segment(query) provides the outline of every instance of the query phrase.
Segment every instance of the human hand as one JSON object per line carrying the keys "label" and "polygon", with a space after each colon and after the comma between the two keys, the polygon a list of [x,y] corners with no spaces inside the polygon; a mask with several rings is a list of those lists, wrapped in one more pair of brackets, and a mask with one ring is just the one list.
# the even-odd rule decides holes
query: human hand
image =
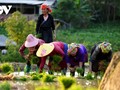
{"label": "human hand", "polygon": [[73,71],[74,73],[75,69],[74,67],[70,67],[69,69],[72,73]]}
{"label": "human hand", "polygon": [[56,35],[54,33],[53,36],[54,42],[56,39]]}
{"label": "human hand", "polygon": [[29,54],[27,55],[26,55],[23,57],[27,60],[29,60]]}

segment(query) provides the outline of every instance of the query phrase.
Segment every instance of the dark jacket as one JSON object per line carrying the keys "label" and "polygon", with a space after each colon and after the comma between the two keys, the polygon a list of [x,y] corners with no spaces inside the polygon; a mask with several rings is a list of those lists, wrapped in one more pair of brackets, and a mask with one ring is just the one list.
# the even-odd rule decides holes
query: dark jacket
{"label": "dark jacket", "polygon": [[36,27],[36,34],[40,34],[41,35],[41,39],[42,39],[47,43],[52,42],[53,41],[52,32],[55,28],[54,21],[52,15],[48,14],[48,18],[45,22],[43,16],[43,15],[42,13],[38,18],[37,24]]}
{"label": "dark jacket", "polygon": [[111,50],[107,53],[102,53],[102,52],[101,48],[97,47],[100,45],[99,44],[97,44],[92,48],[90,58],[91,56],[91,61],[96,61],[105,60],[109,62],[110,62],[110,61],[112,57],[112,51]]}

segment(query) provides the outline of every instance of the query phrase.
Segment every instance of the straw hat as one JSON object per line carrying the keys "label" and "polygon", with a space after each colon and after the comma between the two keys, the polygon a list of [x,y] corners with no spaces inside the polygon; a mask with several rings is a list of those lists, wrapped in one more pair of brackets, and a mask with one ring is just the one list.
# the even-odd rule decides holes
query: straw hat
{"label": "straw hat", "polygon": [[51,43],[46,43],[48,44],[44,44],[40,45],[39,49],[38,49],[36,54],[38,57],[42,57],[46,56],[52,52],[54,48],[54,45]]}
{"label": "straw hat", "polygon": [[25,43],[25,47],[33,47],[37,45],[38,43],[38,39],[36,38],[31,34],[29,34],[26,39]]}
{"label": "straw hat", "polygon": [[48,9],[49,12],[52,12],[51,8],[47,5],[46,4],[42,4],[40,8],[43,10],[46,9]]}
{"label": "straw hat", "polygon": [[111,50],[112,50],[111,44],[107,42],[102,42],[104,43],[99,44],[99,49],[100,47],[103,53],[107,53]]}

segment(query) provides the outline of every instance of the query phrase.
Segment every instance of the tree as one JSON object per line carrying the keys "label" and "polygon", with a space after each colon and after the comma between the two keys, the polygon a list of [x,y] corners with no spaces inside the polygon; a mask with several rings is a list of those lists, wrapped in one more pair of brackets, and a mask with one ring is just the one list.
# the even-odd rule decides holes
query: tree
{"label": "tree", "polygon": [[27,18],[20,13],[21,12],[15,11],[17,12],[14,12],[11,16],[6,19],[4,23],[5,25],[6,30],[8,33],[9,38],[13,40],[14,41],[19,45],[22,43],[23,43],[23,42],[26,38],[27,35],[31,33],[34,34],[35,32],[35,21],[31,20],[32,21],[27,21]]}
{"label": "tree", "polygon": [[120,18],[120,7],[119,3],[120,5],[120,0],[89,0],[90,4],[92,8],[92,13],[93,11],[94,17],[95,17],[97,22],[100,21],[105,22],[108,21],[106,22],[113,21],[117,20],[117,16],[118,17]]}
{"label": "tree", "polygon": [[59,2],[58,0],[57,8],[54,10],[53,14],[55,18],[58,18],[63,20],[75,27],[79,27],[83,26],[81,27],[86,27],[86,26],[89,22],[91,15],[90,9],[89,5],[88,0],[61,0]]}

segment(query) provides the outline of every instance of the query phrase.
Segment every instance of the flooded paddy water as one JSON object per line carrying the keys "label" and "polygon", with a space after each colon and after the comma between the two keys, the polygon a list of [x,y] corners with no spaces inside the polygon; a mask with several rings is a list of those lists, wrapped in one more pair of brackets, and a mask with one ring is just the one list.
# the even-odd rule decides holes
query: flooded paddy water
{"label": "flooded paddy water", "polygon": [[[35,90],[36,87],[43,86],[49,86],[49,87],[53,86],[56,88],[53,90],[62,90],[58,88],[60,87],[60,83],[57,81],[56,77],[54,81],[55,82],[49,82],[43,83],[43,81],[41,80],[29,80],[24,81],[18,80],[10,80],[6,81],[11,85],[11,90]],[[75,71],[75,76],[74,77],[76,81],[76,84],[81,86],[85,88],[90,87],[96,87],[97,88],[100,81],[101,80],[96,79],[92,80],[86,80],[88,79],[78,77],[78,73],[76,72]],[[25,71],[16,72],[18,71],[12,73],[15,77],[19,77],[28,76],[28,80],[29,78],[29,75],[27,75],[23,72]],[[86,66],[85,71],[85,77],[87,75],[88,71],[88,66]],[[55,71],[54,76],[60,77],[58,76],[61,76],[61,73],[56,73]],[[67,70],[66,77],[71,77],[70,74],[69,70],[68,72]],[[47,70],[46,69],[45,73],[48,74]],[[86,90],[88,89],[84,89],[82,90]],[[4,82],[2,81],[0,81],[0,82]],[[34,72],[29,72],[32,73]],[[53,89],[48,89],[51,90]]]}

